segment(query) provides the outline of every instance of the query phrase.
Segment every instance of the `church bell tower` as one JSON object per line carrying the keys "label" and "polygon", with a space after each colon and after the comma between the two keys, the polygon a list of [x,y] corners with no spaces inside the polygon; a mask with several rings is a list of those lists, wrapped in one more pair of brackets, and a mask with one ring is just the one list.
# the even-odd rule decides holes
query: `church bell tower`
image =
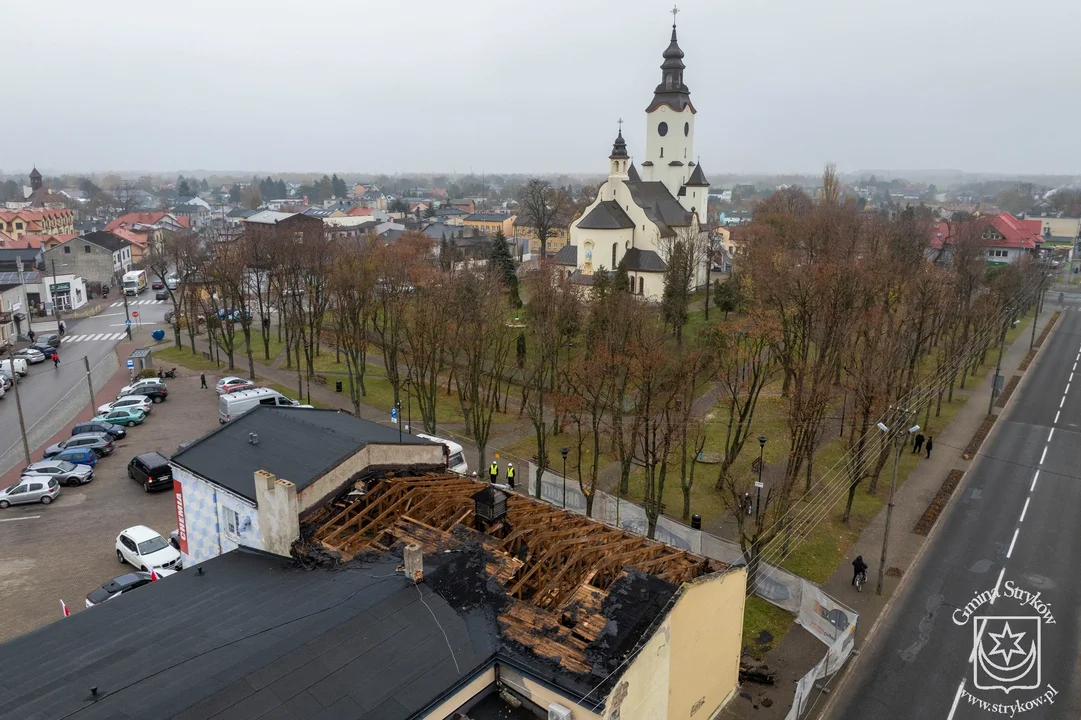
{"label": "church bell tower", "polygon": [[647,181],[659,181],[664,183],[673,196],[677,196],[694,171],[694,157],[693,147],[695,110],[689,98],[689,90],[682,77],[685,67],[683,62],[684,54],[678,45],[675,19],[679,8],[673,8],[673,22],[670,43],[663,54],[661,81],[655,88],[653,100],[647,108],[646,149],[646,161],[642,163],[643,179]]}

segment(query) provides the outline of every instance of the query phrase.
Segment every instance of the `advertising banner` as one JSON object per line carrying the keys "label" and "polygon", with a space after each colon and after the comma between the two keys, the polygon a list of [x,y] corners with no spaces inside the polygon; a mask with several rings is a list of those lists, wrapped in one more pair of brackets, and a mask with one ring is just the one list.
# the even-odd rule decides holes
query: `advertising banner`
{"label": "advertising banner", "polygon": [[183,486],[179,480],[174,479],[173,488],[177,521],[179,549],[186,557],[188,553],[187,529],[183,493]]}

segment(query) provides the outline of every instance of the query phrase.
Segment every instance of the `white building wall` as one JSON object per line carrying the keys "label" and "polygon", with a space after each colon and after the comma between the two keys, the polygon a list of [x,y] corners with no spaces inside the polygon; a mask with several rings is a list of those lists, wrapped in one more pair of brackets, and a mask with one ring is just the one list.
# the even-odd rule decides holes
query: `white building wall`
{"label": "white building wall", "polygon": [[[666,105],[661,105],[647,114],[646,127],[646,159],[654,165],[643,167],[643,180],[664,182],[673,196],[677,196],[678,190],[690,175],[689,162],[697,160],[694,154],[694,128],[695,114],[688,105],[679,113]],[[660,126],[663,121],[667,126],[667,133],[663,137],[660,133]],[[674,167],[668,164],[673,161],[680,161],[683,165]]]}
{"label": "white building wall", "polygon": [[[186,552],[182,552],[185,566],[204,561],[237,548],[240,544],[257,549],[263,549],[255,504],[213,484],[177,465],[172,465],[173,477],[181,485],[186,535]],[[223,509],[228,509],[236,513],[240,521],[238,532],[230,533],[227,529]]]}

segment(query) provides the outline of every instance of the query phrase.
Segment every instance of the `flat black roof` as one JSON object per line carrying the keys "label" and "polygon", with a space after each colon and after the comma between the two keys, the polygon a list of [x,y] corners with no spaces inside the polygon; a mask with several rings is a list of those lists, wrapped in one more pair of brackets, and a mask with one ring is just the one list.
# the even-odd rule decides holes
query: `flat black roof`
{"label": "flat black roof", "polygon": [[398,559],[389,556],[372,564],[353,563],[338,570],[305,569],[286,559],[242,548],[202,563],[204,574],[188,569],[0,645],[0,713],[9,718],[77,718],[81,720],[123,720],[173,718],[177,720],[308,719],[407,720],[483,668],[495,657],[495,634],[481,610],[456,610],[426,583],[415,585],[393,569]]}
{"label": "flat black roof", "polygon": [[[430,441],[407,434],[400,436],[397,428],[387,427],[335,410],[259,406],[198,440],[171,457],[173,463],[255,502],[254,472],[264,470],[295,484],[298,493],[368,444],[390,444],[433,445]],[[251,432],[259,436],[257,445],[248,441]]]}

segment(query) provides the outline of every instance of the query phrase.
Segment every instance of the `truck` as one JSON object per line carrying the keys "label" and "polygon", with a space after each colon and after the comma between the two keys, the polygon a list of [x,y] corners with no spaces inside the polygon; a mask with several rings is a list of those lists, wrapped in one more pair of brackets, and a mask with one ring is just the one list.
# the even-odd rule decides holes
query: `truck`
{"label": "truck", "polygon": [[147,288],[147,275],[145,270],[129,271],[123,275],[122,284],[124,295],[135,296]]}

